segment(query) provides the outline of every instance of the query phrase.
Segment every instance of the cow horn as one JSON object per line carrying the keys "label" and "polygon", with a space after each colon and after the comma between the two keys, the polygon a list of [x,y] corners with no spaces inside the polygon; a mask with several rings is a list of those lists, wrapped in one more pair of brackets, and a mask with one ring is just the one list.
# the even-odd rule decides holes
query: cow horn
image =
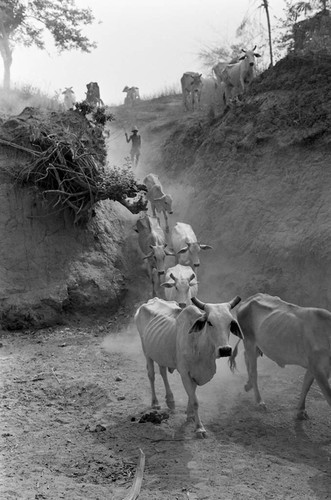
{"label": "cow horn", "polygon": [[193,273],[190,278],[189,281],[190,282],[195,278],[195,274]]}
{"label": "cow horn", "polygon": [[253,49],[253,53],[255,51],[257,46],[255,45]]}
{"label": "cow horn", "polygon": [[245,49],[241,49],[242,52],[246,53],[246,50]]}
{"label": "cow horn", "polygon": [[241,300],[242,299],[238,296],[237,296],[229,302],[230,306],[231,309],[235,307]]}
{"label": "cow horn", "polygon": [[191,299],[192,303],[200,309],[203,310],[205,309],[206,304],[202,302],[196,297],[191,297]]}
{"label": "cow horn", "polygon": [[176,279],[174,275],[172,274],[174,273],[170,273],[170,278],[172,278],[176,283]]}

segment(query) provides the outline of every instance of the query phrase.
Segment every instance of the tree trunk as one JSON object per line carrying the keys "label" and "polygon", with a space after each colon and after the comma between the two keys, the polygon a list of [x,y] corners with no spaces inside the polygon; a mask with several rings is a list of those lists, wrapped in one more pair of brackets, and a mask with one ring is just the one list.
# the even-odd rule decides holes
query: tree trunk
{"label": "tree trunk", "polygon": [[9,89],[10,87],[10,73],[12,61],[12,50],[9,44],[9,41],[7,35],[6,37],[3,31],[0,34],[0,53],[2,57],[3,61],[4,69],[4,74],[3,85],[4,89]]}
{"label": "tree trunk", "polygon": [[12,58],[4,60],[4,71],[3,86],[6,90],[10,89],[10,79],[11,81],[10,74],[11,66],[12,62]]}
{"label": "tree trunk", "polygon": [[270,57],[270,65],[272,68],[273,64],[273,52],[272,47],[271,28],[270,17],[269,13],[269,9],[268,0],[263,0],[263,5],[265,9],[266,13],[268,30],[269,45]]}

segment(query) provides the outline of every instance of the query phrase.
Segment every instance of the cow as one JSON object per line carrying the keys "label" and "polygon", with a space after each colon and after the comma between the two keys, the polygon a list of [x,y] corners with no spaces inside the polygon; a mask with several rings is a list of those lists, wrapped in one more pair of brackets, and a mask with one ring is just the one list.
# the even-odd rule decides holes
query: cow
{"label": "cow", "polygon": [[157,295],[159,285],[162,275],[164,278],[165,270],[165,257],[175,255],[171,251],[166,248],[165,236],[163,231],[159,224],[159,219],[145,214],[138,219],[136,224],[135,229],[138,234],[138,242],[141,250],[147,263],[147,267],[148,275],[152,283],[153,296]]}
{"label": "cow", "polygon": [[176,255],[177,263],[190,266],[191,266],[194,270],[197,275],[197,269],[200,265],[199,253],[201,249],[203,250],[212,249],[212,246],[198,242],[195,234],[191,226],[191,225],[181,222],[177,222],[172,230],[171,237],[172,247]]}
{"label": "cow", "polygon": [[234,64],[238,62],[237,58],[233,58],[230,62],[219,61],[212,67],[212,71],[214,74],[216,78],[218,85],[220,86],[223,81],[221,75],[226,66]]}
{"label": "cow", "polygon": [[101,98],[100,97],[100,91],[99,86],[97,82],[91,82],[87,84],[86,85],[87,89],[86,96],[86,102],[92,106],[103,106],[104,104]]}
{"label": "cow", "polygon": [[243,49],[244,55],[240,57],[238,62],[234,64],[228,64],[220,73],[220,80],[224,82],[225,86],[225,101],[227,105],[229,105],[231,98],[242,94],[249,86],[253,80],[255,75],[254,74],[255,58],[261,57],[259,53],[255,53],[256,45],[250,52]]}
{"label": "cow", "polygon": [[171,411],[175,408],[175,402],[167,377],[167,368],[171,374],[176,368],[179,373],[188,397],[187,414],[187,420],[194,418],[196,437],[206,437],[206,431],[199,416],[199,404],[195,393],[197,387],[205,384],[211,380],[216,372],[216,359],[231,356],[231,347],[229,343],[230,332],[242,339],[242,333],[239,325],[231,312],[241,299],[236,296],[231,302],[215,304],[202,302],[196,297],[192,297],[194,305],[190,305],[182,310],[176,302],[155,298],[140,306],[135,315],[135,323],[141,339],[142,347],[146,360],[148,377],[150,382],[152,397],[151,408],[160,408],[155,389],[155,379],[154,362],[158,364],[165,388],[166,394],[166,404]]}
{"label": "cow", "polygon": [[[262,408],[266,408],[259,391],[257,381],[257,356],[263,353],[281,367],[288,365],[298,365],[306,369],[297,409],[297,419],[304,419],[309,418],[305,409],[305,402],[307,394],[315,379],[329,405],[331,406],[331,390],[328,380],[331,369],[331,313],[325,309],[310,307],[303,307],[286,302],[278,297],[259,293],[250,297],[241,304],[237,312],[237,317],[244,336],[245,358],[248,374],[248,381],[244,389],[248,391],[253,388],[256,401]],[[235,359],[238,349],[237,344],[229,361],[231,369],[235,369]]]}
{"label": "cow", "polygon": [[134,106],[137,100],[140,100],[139,88],[134,86],[132,87],[125,86],[123,90],[123,92],[126,92],[126,96],[124,100],[124,105],[130,106]]}
{"label": "cow", "polygon": [[195,297],[198,292],[198,283],[194,272],[191,267],[178,264],[167,269],[164,281],[161,286],[165,288],[165,298],[169,301],[176,301],[182,309],[183,308],[191,304],[191,297]]}
{"label": "cow", "polygon": [[73,109],[75,104],[76,100],[75,94],[73,90],[72,91],[73,87],[66,87],[64,91],[62,93],[64,96],[64,107],[66,111],[69,110]]}
{"label": "cow", "polygon": [[146,197],[150,203],[153,216],[155,217],[157,212],[162,212],[165,220],[166,230],[167,234],[169,231],[169,229],[167,213],[171,215],[173,213],[172,208],[172,199],[171,195],[164,193],[162,185],[157,175],[150,173],[145,178],[143,181],[147,189]]}
{"label": "cow", "polygon": [[195,108],[200,106],[201,93],[203,85],[202,74],[194,72],[185,72],[180,80],[181,84],[182,92],[183,103],[186,110],[189,110],[189,106],[188,102],[190,96],[191,100],[191,105],[193,112]]}

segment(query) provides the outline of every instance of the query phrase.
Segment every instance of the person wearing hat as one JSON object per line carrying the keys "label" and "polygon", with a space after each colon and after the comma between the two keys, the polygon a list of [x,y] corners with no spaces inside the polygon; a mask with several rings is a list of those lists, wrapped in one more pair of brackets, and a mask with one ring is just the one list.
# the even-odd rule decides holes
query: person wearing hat
{"label": "person wearing hat", "polygon": [[139,161],[141,145],[141,137],[138,133],[138,131],[137,127],[133,127],[132,131],[132,133],[129,138],[128,135],[125,131],[125,135],[127,143],[132,142],[132,145],[130,153],[133,167],[137,167]]}

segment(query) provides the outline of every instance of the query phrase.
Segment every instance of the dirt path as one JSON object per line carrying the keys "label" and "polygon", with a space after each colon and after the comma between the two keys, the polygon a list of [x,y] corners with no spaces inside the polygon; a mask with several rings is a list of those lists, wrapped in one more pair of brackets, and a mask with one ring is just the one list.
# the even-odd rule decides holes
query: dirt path
{"label": "dirt path", "polygon": [[[245,375],[240,354],[239,374],[231,374],[224,360],[219,363],[217,377],[198,391],[202,418],[208,433],[207,440],[198,440],[194,437],[192,424],[185,424],[186,397],[177,373],[170,377],[178,409],[159,425],[138,422],[150,403],[149,385],[137,333],[132,326],[121,331],[119,326],[130,319],[121,314],[111,322],[91,321],[90,325],[77,324],[34,332],[4,333],[0,352],[1,374],[1,499],[58,499],[119,500],[124,498],[132,482],[140,447],[147,456],[140,500],[307,499],[330,499],[331,462],[330,409],[315,386],[309,394],[308,409],[311,419],[301,423],[294,421],[294,408],[303,372],[295,368],[281,369],[267,360],[260,362],[260,386],[268,407],[268,412],[261,412],[254,406],[252,395],[243,391]],[[157,375],[157,386],[161,402],[164,394],[161,377]]]}

